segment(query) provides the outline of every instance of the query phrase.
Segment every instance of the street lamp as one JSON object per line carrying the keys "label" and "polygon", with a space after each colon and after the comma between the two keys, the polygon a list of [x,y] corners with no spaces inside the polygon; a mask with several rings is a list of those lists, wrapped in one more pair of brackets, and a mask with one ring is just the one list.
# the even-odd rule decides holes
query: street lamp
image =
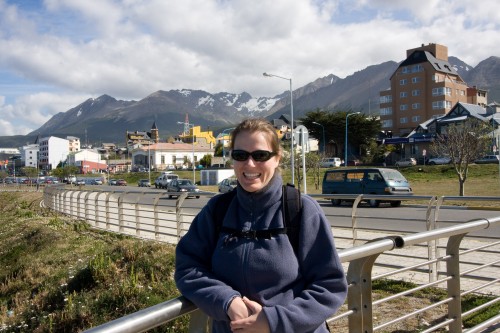
{"label": "street lamp", "polygon": [[345,153],[344,166],[348,167],[347,166],[347,161],[348,155],[347,151],[348,147],[348,117],[357,114],[361,113],[359,112],[356,112],[352,113],[348,113],[346,116],[345,134]]}
{"label": "street lamp", "polygon": [[291,171],[292,183],[294,186],[295,176],[294,178],[295,173],[294,168],[294,126],[293,105],[293,95],[292,82],[292,78],[287,78],[272,74],[267,73],[263,73],[263,76],[268,77],[276,77],[281,79],[288,80],[290,84],[290,102],[291,112],[290,110],[291,116],[291,135],[292,133],[291,142]]}
{"label": "street lamp", "polygon": [[191,128],[192,140],[192,159],[193,177],[193,185],[195,185],[195,161],[194,142],[194,124],[187,123],[181,122],[177,122],[177,124],[187,125]]}
{"label": "street lamp", "polygon": [[312,122],[313,124],[318,125],[322,127],[323,140],[322,144],[323,148],[322,151],[324,155],[325,153],[325,142],[326,144],[325,137],[325,130],[323,125],[319,123],[315,122]]}
{"label": "street lamp", "polygon": [[222,140],[222,146],[223,162],[223,166],[225,169],[225,145],[224,140],[225,136],[229,130],[229,132],[230,132],[235,129],[234,126],[233,128],[229,128],[224,130],[221,132]]}

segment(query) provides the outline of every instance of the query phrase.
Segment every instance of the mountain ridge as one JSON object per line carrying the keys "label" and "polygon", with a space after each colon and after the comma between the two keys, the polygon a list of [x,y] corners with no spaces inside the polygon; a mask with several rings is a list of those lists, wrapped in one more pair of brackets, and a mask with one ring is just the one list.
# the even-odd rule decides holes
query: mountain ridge
{"label": "mountain ridge", "polygon": [[[162,141],[181,132],[184,128],[176,122],[183,122],[187,113],[190,123],[202,126],[203,130],[211,129],[215,132],[233,125],[248,117],[259,116],[271,119],[290,113],[290,92],[286,91],[273,97],[253,97],[245,91],[238,94],[226,92],[210,93],[202,90],[178,89],[169,91],[158,90],[139,100],[124,101],[105,94],[95,98],[89,98],[73,108],[55,115],[39,128],[26,135],[20,136],[0,137],[0,147],[18,147],[28,143],[33,143],[37,136],[42,137],[52,135],[61,137],[72,136],[79,137],[82,143],[99,144],[103,142],[115,142],[120,146],[125,144],[125,131],[149,131],[153,123],[157,124]],[[349,107],[368,114],[378,114],[378,106],[379,92],[390,87],[389,79],[400,63],[389,61],[383,63],[369,66],[342,79],[332,73],[293,90],[294,114],[296,120],[308,112],[319,108],[331,110],[340,107]],[[449,61],[468,85],[488,90],[488,102],[500,101],[500,57],[492,56],[482,61],[474,68],[457,58],[450,55]]]}

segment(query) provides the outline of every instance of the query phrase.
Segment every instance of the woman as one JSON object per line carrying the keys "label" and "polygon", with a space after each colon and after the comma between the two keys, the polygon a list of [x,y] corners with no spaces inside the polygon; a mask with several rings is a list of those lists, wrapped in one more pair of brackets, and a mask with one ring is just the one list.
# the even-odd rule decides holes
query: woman
{"label": "woman", "polygon": [[[246,237],[236,237],[222,231],[217,235],[213,216],[217,198],[212,198],[193,221],[188,232],[179,242],[176,252],[176,266],[175,279],[180,292],[213,319],[213,333],[235,332],[316,332],[328,332],[324,322],[344,303],[347,291],[345,276],[335,248],[330,226],[322,210],[316,201],[307,196],[302,196],[302,210],[298,250],[296,254],[286,234],[275,235],[270,238]],[[282,205],[282,180],[278,170],[282,152],[274,126],[262,119],[248,119],[239,124],[231,134],[231,155],[238,184],[236,195],[227,207],[222,207],[226,212],[223,221],[224,227],[243,231],[283,228]]]}

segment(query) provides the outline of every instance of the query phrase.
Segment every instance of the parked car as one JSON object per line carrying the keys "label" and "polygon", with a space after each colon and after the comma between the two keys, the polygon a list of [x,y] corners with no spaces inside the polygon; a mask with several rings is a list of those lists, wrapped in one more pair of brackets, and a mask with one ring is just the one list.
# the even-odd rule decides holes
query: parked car
{"label": "parked car", "polygon": [[116,181],[116,185],[119,186],[127,186],[127,182],[123,179],[119,179]]}
{"label": "parked car", "polygon": [[172,199],[172,196],[176,196],[180,195],[177,193],[180,193],[185,192],[192,193],[192,195],[187,195],[193,197],[194,196],[199,199],[200,195],[198,194],[199,190],[196,185],[195,185],[188,179],[173,179],[168,183],[167,188],[167,192],[176,193],[178,194],[173,194],[175,195],[169,194],[168,197]]}
{"label": "parked car", "polygon": [[430,165],[439,165],[448,164],[451,162],[451,158],[447,157],[436,157],[428,159],[428,163]]}
{"label": "parked car", "polygon": [[221,193],[225,193],[230,192],[236,188],[237,184],[237,179],[235,178],[226,178],[219,183],[218,190]]}
{"label": "parked car", "polygon": [[149,179],[140,179],[138,182],[138,186],[141,187],[150,187],[151,185]]}
{"label": "parked car", "polygon": [[477,164],[499,164],[499,156],[497,155],[487,155],[475,160],[476,165]]}
{"label": "parked car", "polygon": [[[348,160],[347,162],[347,166],[355,166],[362,165],[361,161],[357,160]],[[342,163],[343,166],[345,166],[345,163]]]}
{"label": "parked car", "polygon": [[97,178],[93,180],[93,184],[96,185],[102,185],[103,183],[102,179],[98,178]]}
{"label": "parked car", "polygon": [[113,186],[117,185],[117,179],[110,179],[109,181],[109,185]]}
{"label": "parked car", "polygon": [[85,185],[86,184],[85,179],[81,178],[77,178],[74,184],[75,184],[75,186],[81,185]]}
{"label": "parked car", "polygon": [[396,167],[403,167],[414,166],[418,163],[417,162],[415,158],[405,158],[395,162]]}
{"label": "parked car", "polygon": [[340,167],[342,163],[340,158],[336,157],[332,157],[334,158],[326,158],[322,159],[320,163],[320,167],[327,168],[336,167]]}

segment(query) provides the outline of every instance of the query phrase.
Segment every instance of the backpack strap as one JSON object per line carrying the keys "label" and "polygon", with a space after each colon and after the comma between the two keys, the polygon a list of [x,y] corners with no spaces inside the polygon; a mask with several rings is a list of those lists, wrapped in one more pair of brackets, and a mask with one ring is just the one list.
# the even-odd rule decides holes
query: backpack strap
{"label": "backpack strap", "polygon": [[282,208],[284,225],[290,242],[294,251],[297,257],[299,244],[300,226],[301,217],[302,209],[302,204],[301,200],[300,191],[291,184],[286,184],[288,185],[283,185],[282,196]]}
{"label": "backpack strap", "polygon": [[284,228],[254,231],[256,230],[250,230],[245,232],[222,226],[228,207],[233,199],[236,195],[236,190],[222,194],[217,196],[214,206],[213,218],[215,225],[215,241],[216,243],[221,231],[229,233],[237,237],[252,238],[270,238],[279,234],[286,233],[296,256],[298,251],[302,205],[300,193],[292,184],[288,184],[282,186],[282,209]]}

